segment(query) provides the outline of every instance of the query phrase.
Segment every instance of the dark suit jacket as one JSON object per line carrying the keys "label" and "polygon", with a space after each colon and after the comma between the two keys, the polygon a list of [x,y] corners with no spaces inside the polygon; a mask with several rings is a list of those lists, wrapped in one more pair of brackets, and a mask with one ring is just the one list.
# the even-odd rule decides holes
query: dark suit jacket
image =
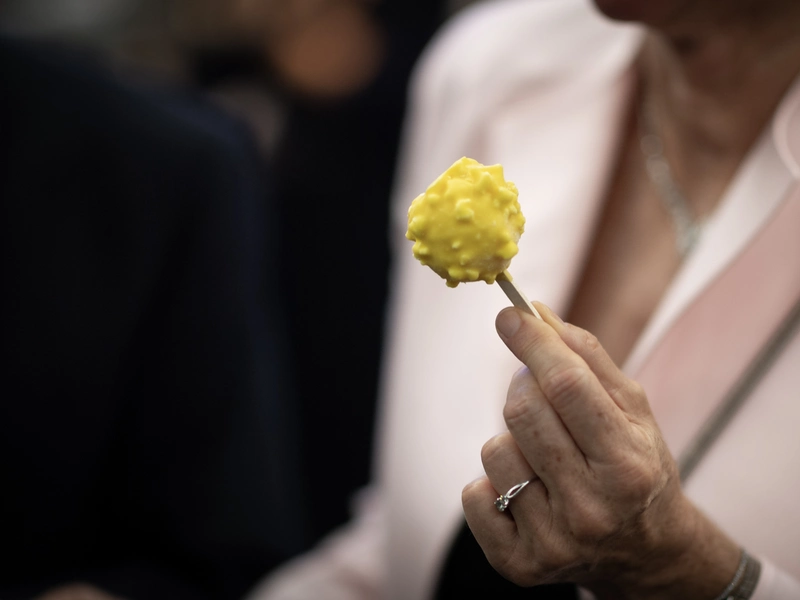
{"label": "dark suit jacket", "polygon": [[297,470],[294,408],[285,379],[283,313],[274,287],[278,249],[274,245],[263,170],[244,129],[186,94],[145,91],[52,52],[0,39],[0,286],[0,599],[28,598],[51,585],[74,580],[89,581],[130,598],[238,598],[259,575],[306,546],[306,522]]}

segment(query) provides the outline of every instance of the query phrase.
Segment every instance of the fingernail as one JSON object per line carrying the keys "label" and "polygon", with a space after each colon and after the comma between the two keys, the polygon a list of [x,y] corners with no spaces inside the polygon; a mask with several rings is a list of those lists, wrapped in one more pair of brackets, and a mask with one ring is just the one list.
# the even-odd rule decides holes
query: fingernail
{"label": "fingernail", "polygon": [[521,318],[515,309],[511,308],[507,308],[500,312],[496,320],[496,328],[501,335],[508,338],[513,337],[519,329],[521,324]]}
{"label": "fingernail", "polygon": [[548,306],[544,304],[539,302],[534,303],[540,307],[540,313],[542,308],[546,310],[555,319],[560,323],[564,323],[563,319],[554,311]]}
{"label": "fingernail", "polygon": [[564,322],[562,318],[558,314],[548,307],[548,308],[553,316],[558,320],[558,322],[563,324]]}

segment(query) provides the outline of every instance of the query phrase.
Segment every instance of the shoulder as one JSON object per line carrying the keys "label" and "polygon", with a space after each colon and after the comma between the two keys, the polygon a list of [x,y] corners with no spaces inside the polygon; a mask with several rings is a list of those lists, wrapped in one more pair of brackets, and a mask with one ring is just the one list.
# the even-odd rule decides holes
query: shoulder
{"label": "shoulder", "polygon": [[445,93],[449,91],[484,93],[491,88],[518,84],[526,80],[547,78],[589,71],[608,54],[622,50],[629,52],[630,40],[639,35],[636,27],[612,22],[598,13],[589,0],[496,0],[477,4],[461,12],[440,30],[429,45],[417,66],[414,83],[416,94]]}
{"label": "shoulder", "polygon": [[421,189],[440,172],[460,156],[475,154],[475,148],[488,125],[507,115],[507,106],[524,97],[526,115],[549,113],[546,103],[557,104],[567,98],[574,100],[590,99],[616,81],[628,70],[641,38],[641,28],[613,22],[600,15],[589,0],[491,0],[477,3],[459,13],[438,32],[418,61],[412,78],[395,194],[397,198],[408,198],[414,190]]}
{"label": "shoulder", "polygon": [[[0,179],[7,211],[14,211],[17,221],[58,230],[58,223],[76,218],[85,238],[97,237],[104,230],[102,244],[130,257],[165,256],[165,247],[179,236],[198,235],[201,229],[244,242],[264,240],[256,229],[264,224],[269,196],[269,174],[250,130],[197,93],[123,75],[83,57],[68,57],[65,52],[22,41],[0,40],[0,78],[4,87],[0,99]],[[81,260],[88,260],[77,246],[73,253]],[[240,231],[247,229],[247,239]]]}

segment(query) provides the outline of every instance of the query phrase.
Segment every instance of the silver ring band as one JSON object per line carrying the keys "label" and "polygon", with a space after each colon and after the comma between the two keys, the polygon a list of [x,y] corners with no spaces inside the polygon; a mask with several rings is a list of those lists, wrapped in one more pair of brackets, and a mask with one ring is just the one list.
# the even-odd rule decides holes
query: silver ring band
{"label": "silver ring band", "polygon": [[510,500],[523,490],[523,488],[529,484],[531,480],[527,480],[515,485],[508,490],[505,494],[501,494],[495,501],[494,504],[499,512],[505,512],[509,505]]}

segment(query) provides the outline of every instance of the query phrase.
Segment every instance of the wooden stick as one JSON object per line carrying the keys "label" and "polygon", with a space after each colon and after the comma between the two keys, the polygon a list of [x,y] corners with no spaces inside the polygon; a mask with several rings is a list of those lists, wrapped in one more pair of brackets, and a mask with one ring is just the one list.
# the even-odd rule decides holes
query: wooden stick
{"label": "wooden stick", "polygon": [[505,270],[495,279],[515,307],[519,308],[529,313],[542,320],[541,316],[519,287],[514,282],[508,270]]}

